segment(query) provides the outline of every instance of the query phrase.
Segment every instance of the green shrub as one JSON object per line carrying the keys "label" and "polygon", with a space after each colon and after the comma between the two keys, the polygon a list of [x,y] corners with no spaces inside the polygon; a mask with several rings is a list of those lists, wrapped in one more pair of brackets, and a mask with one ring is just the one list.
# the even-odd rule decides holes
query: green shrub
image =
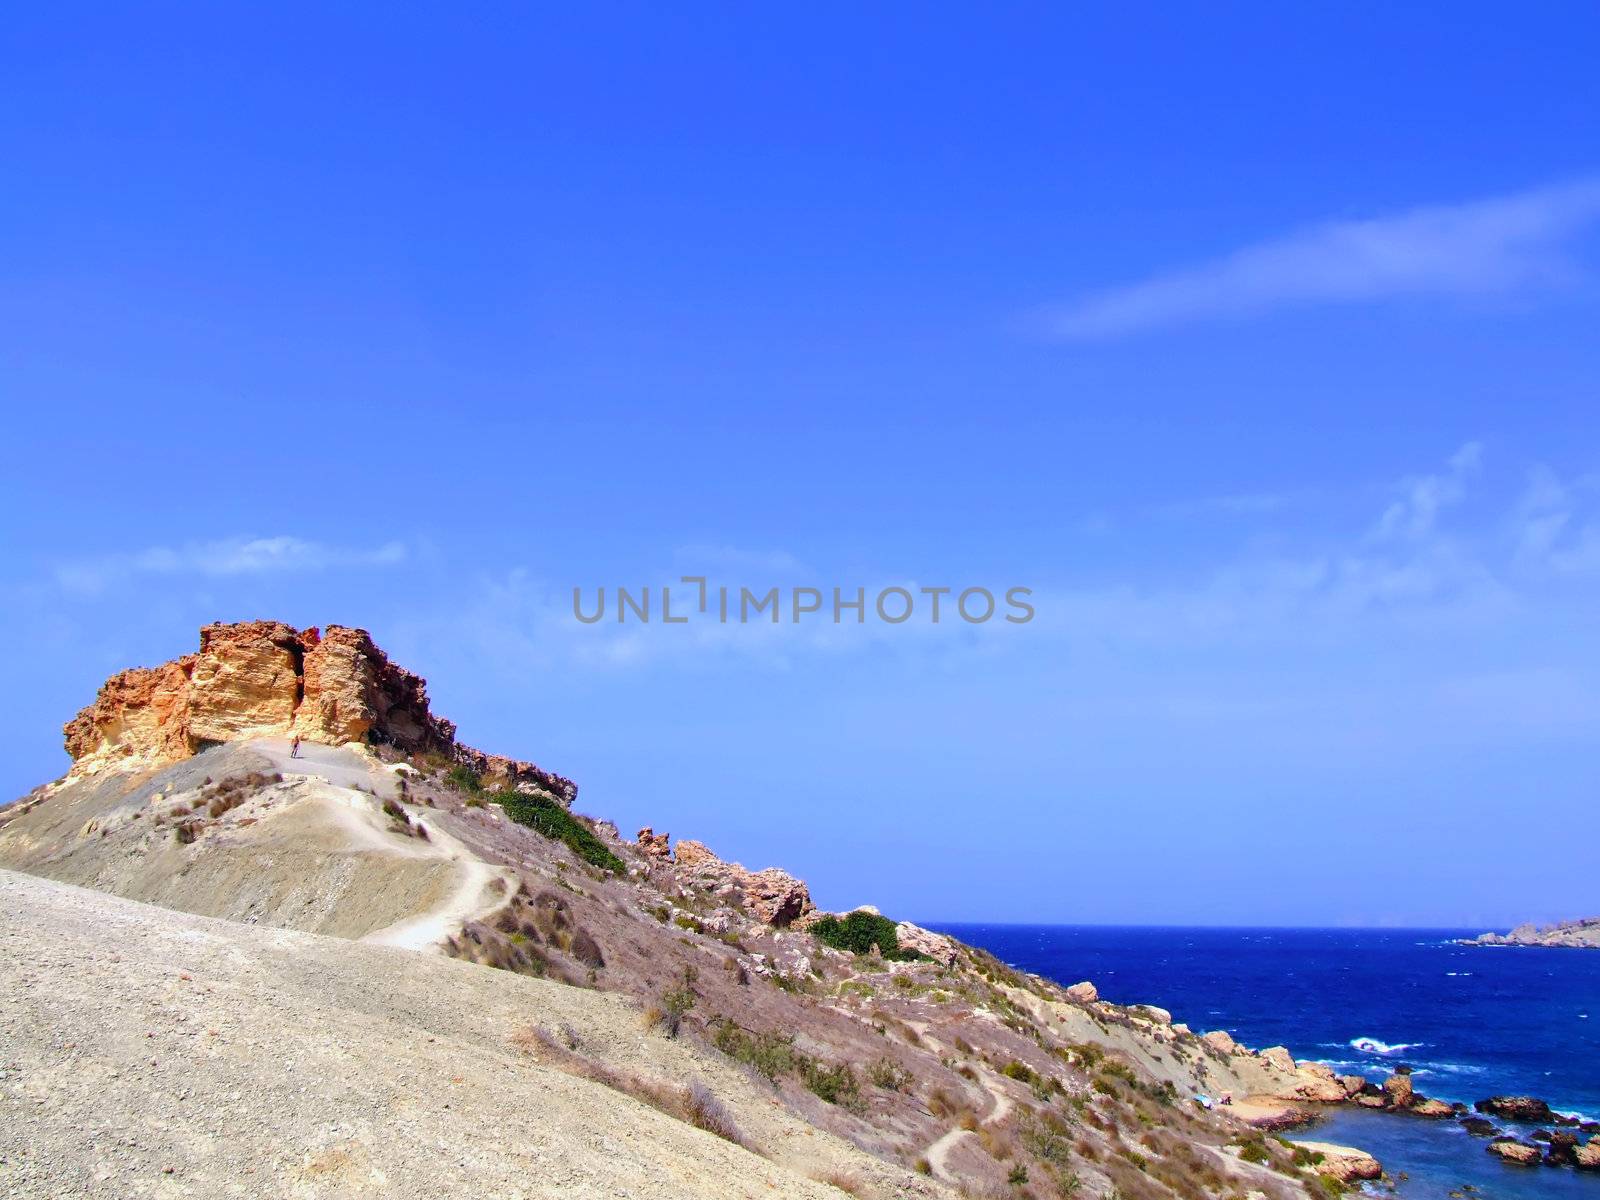
{"label": "green shrub", "polygon": [[1270,1155],[1263,1144],[1259,1141],[1249,1141],[1242,1146],[1239,1157],[1245,1162],[1258,1165],[1268,1164],[1271,1160]]}
{"label": "green shrub", "polygon": [[869,955],[875,945],[884,959],[906,961],[926,960],[926,956],[914,951],[899,948],[895,922],[885,917],[858,909],[841,919],[830,915],[822,918],[810,927],[810,932],[827,945],[861,955]]}
{"label": "green shrub", "polygon": [[1032,1086],[1039,1078],[1036,1072],[1030,1067],[1018,1060],[1014,1059],[1005,1064],[1001,1073],[1007,1077]]}
{"label": "green shrub", "polygon": [[806,1087],[825,1102],[851,1110],[859,1109],[861,1105],[858,1082],[848,1063],[830,1067],[816,1061],[807,1061],[804,1065],[803,1077]]}
{"label": "green shrub", "polygon": [[874,1085],[886,1090],[898,1092],[905,1091],[912,1081],[913,1077],[911,1072],[901,1067],[891,1059],[884,1057],[873,1062],[868,1069],[869,1078]]}
{"label": "green shrub", "polygon": [[455,790],[475,797],[484,791],[481,776],[467,765],[458,763],[450,768],[445,777],[445,783]]}
{"label": "green shrub", "polygon": [[801,1056],[794,1050],[793,1039],[770,1031],[752,1033],[725,1018],[715,1023],[712,1032],[713,1044],[722,1052],[735,1060],[746,1063],[771,1082],[794,1071],[800,1066]]}
{"label": "green shrub", "polygon": [[603,869],[619,874],[625,873],[624,863],[609,850],[594,832],[553,798],[542,794],[526,794],[515,791],[504,791],[491,798],[500,805],[510,819],[554,840],[563,842],[583,860]]}

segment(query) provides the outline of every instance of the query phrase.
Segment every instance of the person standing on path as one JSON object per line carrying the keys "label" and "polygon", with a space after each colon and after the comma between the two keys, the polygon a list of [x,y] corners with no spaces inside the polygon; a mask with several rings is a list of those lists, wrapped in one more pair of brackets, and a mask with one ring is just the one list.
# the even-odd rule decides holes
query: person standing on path
{"label": "person standing on path", "polygon": [[297,734],[292,737],[290,748],[290,758],[298,758],[298,754],[301,741],[301,737]]}

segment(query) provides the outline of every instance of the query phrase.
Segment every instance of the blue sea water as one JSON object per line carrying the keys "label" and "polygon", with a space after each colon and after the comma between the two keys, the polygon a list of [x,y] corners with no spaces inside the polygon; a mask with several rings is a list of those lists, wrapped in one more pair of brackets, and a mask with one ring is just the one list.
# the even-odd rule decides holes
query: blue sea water
{"label": "blue sea water", "polygon": [[[1285,1044],[1297,1058],[1318,1060],[1378,1081],[1400,1062],[1412,1066],[1418,1091],[1467,1104],[1494,1094],[1528,1094],[1546,1099],[1556,1108],[1600,1120],[1600,950],[1464,947],[1452,943],[1476,930],[1349,930],[949,925],[939,927],[1015,966],[1067,984],[1091,979],[1108,1001],[1158,1004],[1198,1032],[1220,1028],[1254,1048]],[[1578,1197],[1600,1200],[1600,1175],[1581,1175],[1568,1169],[1506,1167],[1453,1122],[1431,1122],[1385,1114],[1338,1110],[1307,1136],[1361,1146],[1378,1156],[1392,1175],[1407,1174],[1398,1191],[1403,1197],[1440,1197],[1468,1182],[1489,1198]]]}

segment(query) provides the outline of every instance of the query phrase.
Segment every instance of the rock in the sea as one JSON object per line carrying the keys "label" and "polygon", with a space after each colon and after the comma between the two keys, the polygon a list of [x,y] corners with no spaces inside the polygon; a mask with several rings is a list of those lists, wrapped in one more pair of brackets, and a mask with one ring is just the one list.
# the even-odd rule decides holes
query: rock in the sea
{"label": "rock in the sea", "polygon": [[1600,1170],[1600,1138],[1591,1138],[1586,1144],[1576,1147],[1573,1152],[1573,1165],[1581,1170]]}
{"label": "rock in the sea", "polygon": [[1092,982],[1084,981],[1070,986],[1065,990],[1068,998],[1080,1004],[1088,1004],[1097,1002],[1099,998],[1098,990]]}
{"label": "rock in the sea", "polygon": [[132,668],[108,679],[95,699],[64,726],[65,745],[80,775],[110,767],[162,766],[188,757],[213,744],[269,736],[299,736],[313,743],[387,745],[409,754],[437,755],[469,767],[491,784],[535,787],[570,805],[577,795],[576,783],[527,763],[484,753],[456,742],[454,724],[430,713],[424,679],[390,662],[365,630],[337,626],[299,630],[280,622],[256,621],[202,627],[199,651],[154,668]]}
{"label": "rock in the sea", "polygon": [[1461,1119],[1460,1123],[1465,1130],[1473,1136],[1492,1137],[1500,1135],[1500,1128],[1487,1118],[1481,1117],[1468,1116]]}
{"label": "rock in the sea", "polygon": [[1444,1119],[1452,1117],[1455,1112],[1454,1108],[1451,1104],[1434,1098],[1422,1097],[1416,1097],[1407,1111],[1416,1116],[1433,1119]]}
{"label": "rock in the sea", "polygon": [[1511,1120],[1542,1123],[1550,1121],[1553,1115],[1547,1101],[1527,1096],[1496,1096],[1477,1101],[1474,1107],[1478,1112]]}
{"label": "rock in the sea", "polygon": [[910,922],[902,921],[896,927],[897,944],[902,949],[920,953],[946,966],[953,962],[957,953],[956,943],[949,937],[922,928]]}
{"label": "rock in the sea", "polygon": [[1578,1136],[1567,1129],[1553,1131],[1548,1138],[1548,1148],[1545,1160],[1548,1165],[1575,1165]]}
{"label": "rock in the sea", "polygon": [[1488,1152],[1495,1155],[1505,1162],[1517,1165],[1530,1166],[1538,1165],[1541,1160],[1541,1151],[1537,1146],[1526,1144],[1510,1138],[1493,1140],[1487,1147]]}
{"label": "rock in the sea", "polygon": [[1382,1087],[1388,1098],[1391,1106],[1401,1110],[1407,1108],[1413,1103],[1414,1087],[1409,1073],[1404,1074],[1397,1072],[1392,1074],[1383,1082]]}
{"label": "rock in the sea", "polygon": [[1353,1097],[1361,1094],[1366,1087],[1368,1082],[1363,1076],[1351,1074],[1338,1076],[1338,1081],[1344,1089],[1347,1097]]}

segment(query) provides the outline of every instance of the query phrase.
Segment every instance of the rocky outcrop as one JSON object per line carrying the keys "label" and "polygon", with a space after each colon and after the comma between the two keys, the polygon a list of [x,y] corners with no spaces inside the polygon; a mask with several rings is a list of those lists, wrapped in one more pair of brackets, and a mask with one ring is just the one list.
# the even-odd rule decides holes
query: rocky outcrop
{"label": "rocky outcrop", "polygon": [[744,910],[764,923],[781,928],[800,922],[815,910],[806,884],[776,867],[753,872],[736,863],[724,862],[701,842],[682,838],[676,845],[675,855],[680,882],[702,888]]}
{"label": "rocky outcrop", "polygon": [[1217,1030],[1201,1035],[1200,1041],[1214,1051],[1225,1056],[1231,1056],[1239,1052],[1239,1046],[1233,1037],[1225,1031]]}
{"label": "rocky outcrop", "polygon": [[910,922],[902,921],[896,927],[896,937],[899,948],[919,953],[948,967],[954,960],[957,954],[957,944],[949,937],[922,928]]}
{"label": "rocky outcrop", "polygon": [[1517,926],[1507,934],[1487,933],[1460,943],[1467,945],[1585,948],[1600,948],[1600,916],[1556,923],[1545,928],[1528,923]]}
{"label": "rocky outcrop", "polygon": [[1131,1016],[1144,1019],[1160,1025],[1170,1026],[1172,1022],[1171,1012],[1155,1005],[1139,1004],[1130,1007],[1128,1011]]}
{"label": "rocky outcrop", "polygon": [[1069,999],[1080,1004],[1091,1004],[1097,1002],[1099,998],[1099,993],[1094,983],[1087,981],[1083,981],[1070,986],[1066,990],[1066,994]]}
{"label": "rocky outcrop", "polygon": [[647,826],[640,829],[637,836],[637,842],[640,850],[647,857],[661,861],[670,861],[672,856],[670,844],[670,835],[666,833],[655,834],[651,827]]}
{"label": "rocky outcrop", "polygon": [[192,755],[210,745],[267,736],[299,736],[313,743],[387,745],[409,754],[437,755],[469,767],[492,784],[538,787],[569,805],[576,797],[576,784],[530,763],[484,753],[456,742],[454,724],[430,713],[424,679],[392,663],[365,630],[337,626],[299,630],[280,622],[256,621],[203,626],[198,651],[154,668],[133,668],[112,677],[101,687],[95,700],[64,726],[65,746],[79,774],[113,766],[163,766]]}
{"label": "rocky outcrop", "polygon": [[1261,1050],[1258,1055],[1266,1064],[1280,1071],[1291,1074],[1296,1071],[1296,1063],[1288,1049],[1282,1046],[1275,1046]]}
{"label": "rocky outcrop", "polygon": [[1390,1106],[1397,1108],[1406,1108],[1412,1105],[1414,1097],[1414,1087],[1409,1072],[1394,1072],[1381,1085],[1388,1099]]}
{"label": "rocky outcrop", "polygon": [[1383,1173],[1381,1165],[1373,1156],[1359,1149],[1322,1142],[1303,1141],[1296,1144],[1313,1155],[1321,1158],[1315,1162],[1314,1169],[1317,1173],[1347,1186],[1381,1178]]}

